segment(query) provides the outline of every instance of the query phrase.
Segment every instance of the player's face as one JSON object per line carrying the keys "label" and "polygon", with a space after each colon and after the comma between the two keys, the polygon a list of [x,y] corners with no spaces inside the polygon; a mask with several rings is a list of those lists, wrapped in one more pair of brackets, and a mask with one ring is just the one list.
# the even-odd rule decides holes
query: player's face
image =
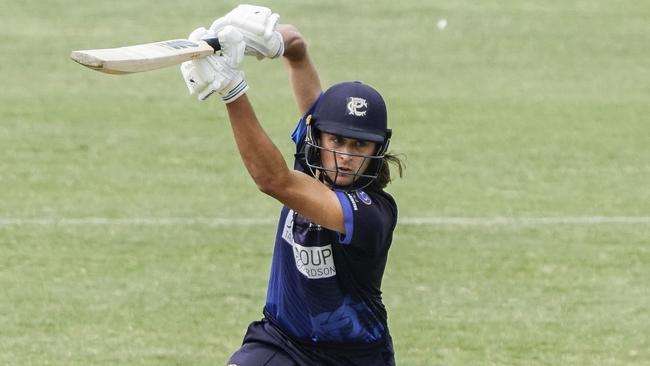
{"label": "player's face", "polygon": [[[359,177],[354,174],[363,174],[371,160],[359,155],[369,156],[375,154],[377,147],[377,143],[347,138],[332,134],[322,132],[320,137],[321,141],[321,147],[327,150],[321,150],[321,162],[327,173],[331,181],[340,186],[346,186],[351,184]],[[334,150],[335,152],[328,150]]]}

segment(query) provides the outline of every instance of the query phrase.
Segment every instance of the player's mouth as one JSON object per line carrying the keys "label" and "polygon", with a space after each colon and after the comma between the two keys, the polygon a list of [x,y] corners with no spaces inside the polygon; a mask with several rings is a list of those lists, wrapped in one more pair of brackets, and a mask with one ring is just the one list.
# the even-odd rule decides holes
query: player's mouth
{"label": "player's mouth", "polygon": [[353,169],[347,167],[343,167],[339,166],[338,168],[338,172],[341,174],[348,175],[354,175],[355,173]]}

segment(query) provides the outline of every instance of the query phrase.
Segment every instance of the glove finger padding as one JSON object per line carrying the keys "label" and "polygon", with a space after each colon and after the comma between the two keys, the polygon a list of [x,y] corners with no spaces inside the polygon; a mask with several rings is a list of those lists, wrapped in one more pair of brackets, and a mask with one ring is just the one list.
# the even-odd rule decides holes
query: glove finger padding
{"label": "glove finger padding", "polygon": [[217,36],[221,47],[221,52],[229,66],[237,69],[243,60],[246,46],[243,36],[238,30],[231,26],[226,26],[225,28],[218,32]]}
{"label": "glove finger padding", "polygon": [[212,24],[209,29],[215,32],[218,32],[224,28],[225,26],[230,25],[230,22],[228,18],[228,14],[226,14],[226,15],[215,20]]}
{"label": "glove finger padding", "polygon": [[[188,61],[181,64],[181,72],[187,87],[190,95],[195,95],[199,94],[204,90],[205,90],[208,84],[207,77],[201,72],[200,61],[199,60],[195,61]],[[206,98],[198,98],[202,100]]]}
{"label": "glove finger padding", "polygon": [[266,28],[266,25],[272,13],[271,9],[264,7],[244,4],[237,7],[230,13],[228,15],[232,25],[242,28],[257,36],[264,36]]}
{"label": "glove finger padding", "polygon": [[197,41],[208,38],[212,38],[216,37],[215,32],[211,29],[207,29],[204,27],[200,27],[192,31],[188,37],[189,40],[193,41]]}
{"label": "glove finger padding", "polygon": [[181,72],[191,95],[197,95],[198,100],[205,100],[215,92],[219,93],[225,103],[229,103],[235,100],[245,93],[249,88],[244,78],[244,73],[239,70],[230,67],[223,56],[209,56],[204,58],[196,60],[184,62],[181,66]]}
{"label": "glove finger padding", "polygon": [[275,13],[271,15],[267,21],[266,27],[264,31],[263,37],[268,40],[274,36],[273,32],[274,33],[279,23],[280,16],[276,13]]}
{"label": "glove finger padding", "polygon": [[281,34],[275,30],[279,21],[279,14],[273,13],[270,8],[250,5],[240,5],[229,13],[222,17],[214,21],[210,28],[212,31],[217,32],[229,25],[236,27],[242,33],[246,46],[245,54],[255,56],[260,60],[265,57],[276,58],[282,55],[284,51],[284,44]]}
{"label": "glove finger padding", "polygon": [[[244,78],[244,74],[238,68],[243,58],[245,46],[242,35],[235,28],[228,26],[218,33],[222,47],[222,55],[216,55],[181,63],[181,72],[187,87],[191,95],[197,95],[198,100],[205,100],[216,91],[221,95],[223,100],[227,103],[234,101],[248,90],[248,86]],[[198,28],[190,34],[190,39],[194,38],[194,40],[214,37],[214,31]]]}

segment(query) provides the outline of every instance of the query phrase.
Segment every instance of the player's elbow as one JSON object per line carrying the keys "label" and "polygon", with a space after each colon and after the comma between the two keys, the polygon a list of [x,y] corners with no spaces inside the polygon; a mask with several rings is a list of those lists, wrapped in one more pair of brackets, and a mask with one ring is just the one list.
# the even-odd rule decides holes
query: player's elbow
{"label": "player's elbow", "polygon": [[254,177],[254,180],[259,190],[264,193],[272,197],[276,198],[282,195],[283,192],[286,187],[286,177],[282,174],[276,174],[274,175],[266,175]]}
{"label": "player's elbow", "polygon": [[279,31],[282,35],[285,46],[284,54],[285,58],[291,61],[297,61],[302,59],[306,57],[307,51],[307,45],[304,38],[300,32],[298,31],[296,27],[290,24],[283,24],[278,27]]}

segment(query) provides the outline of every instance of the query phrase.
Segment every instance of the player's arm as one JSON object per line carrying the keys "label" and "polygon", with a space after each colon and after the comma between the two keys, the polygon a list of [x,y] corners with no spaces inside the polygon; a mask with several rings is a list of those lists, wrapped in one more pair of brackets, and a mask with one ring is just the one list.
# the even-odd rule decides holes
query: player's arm
{"label": "player's arm", "polygon": [[[245,93],[248,89],[244,76],[238,68],[243,56],[251,45],[263,56],[283,54],[278,50],[284,47],[284,43],[278,48],[273,40],[283,38],[275,35],[273,29],[278,19],[268,9],[255,8],[251,9],[246,6],[240,6],[232,12],[244,12],[243,18],[226,16],[224,21],[239,24],[238,28],[228,25],[222,27],[224,20],[217,20],[209,31],[203,28],[196,29],[189,37],[200,39],[210,32],[216,33],[221,43],[223,56],[209,56],[204,59],[190,61],[182,65],[181,70],[189,91],[203,100],[216,92],[221,95],[226,104],[236,143],[243,161],[249,173],[261,191],[275,198],[310,220],[332,230],[345,233],[343,210],[336,194],[324,185],[306,174],[289,169],[280,151],[273,143],[262,128]],[[288,63],[296,79],[305,78],[306,82],[298,85],[299,92],[296,96],[300,105],[305,105],[305,111],[320,93],[320,87],[315,69],[308,58],[302,37],[290,26],[284,27],[288,46]],[[271,35],[262,37],[254,31],[258,29],[271,30]],[[265,24],[269,26],[259,27],[253,24]],[[241,24],[248,26],[242,30]]]}
{"label": "player's arm", "polygon": [[307,45],[304,38],[294,26],[289,24],[280,24],[277,29],[282,36],[284,44],[284,58],[289,77],[293,90],[294,95],[300,114],[304,114],[319,96],[321,92],[321,86],[317,70],[308,53],[307,49]]}
{"label": "player's arm", "polygon": [[261,191],[275,198],[287,206],[310,220],[327,228],[341,233],[345,233],[343,210],[336,194],[322,183],[311,177],[301,172],[289,169],[280,151],[273,143],[262,128],[246,95],[244,95],[226,106],[237,146],[244,164],[255,183]]}

